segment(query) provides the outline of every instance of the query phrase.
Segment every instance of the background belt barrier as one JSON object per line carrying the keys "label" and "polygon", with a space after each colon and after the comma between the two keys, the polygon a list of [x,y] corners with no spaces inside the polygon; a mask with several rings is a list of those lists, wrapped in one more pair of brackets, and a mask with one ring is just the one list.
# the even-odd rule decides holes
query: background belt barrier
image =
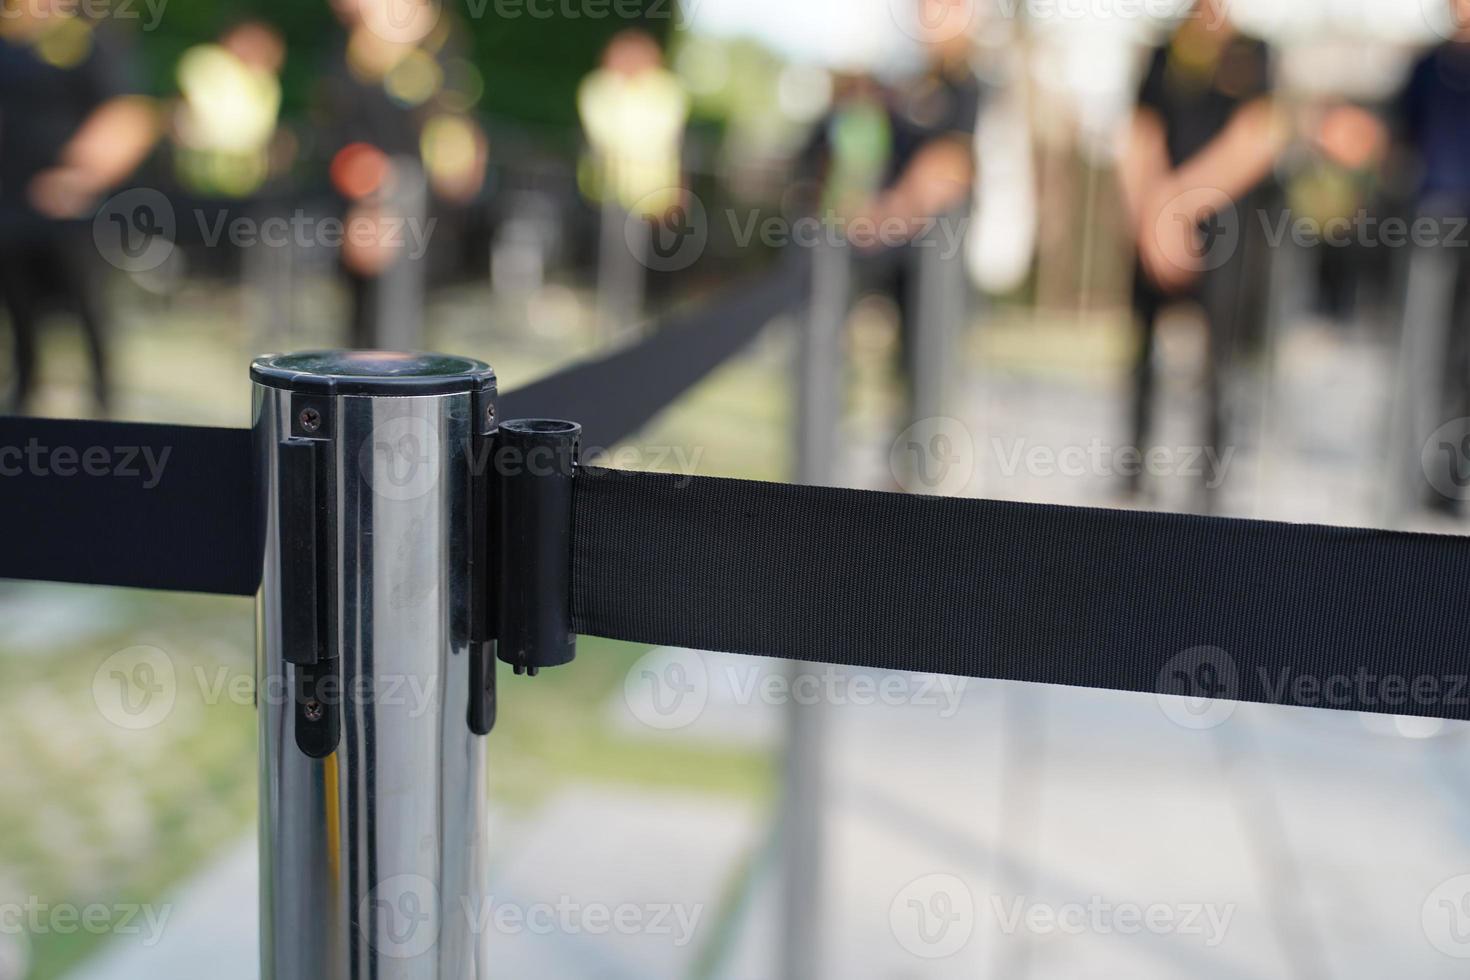
{"label": "background belt barrier", "polygon": [[[260,577],[250,430],[0,416],[0,577],[234,595],[254,595]],[[742,283],[703,309],[676,316],[647,339],[631,347],[571,367],[500,399],[499,414],[502,419],[550,417],[584,420],[584,444],[606,448],[627,437],[749,343],[777,315],[799,304],[806,295],[809,263],[799,254],[752,283]]]}
{"label": "background belt barrier", "polygon": [[574,485],[572,625],[579,633],[633,641],[855,666],[1470,720],[1470,636],[1464,609],[1470,590],[1470,538],[949,498],[581,468]]}
{"label": "background belt barrier", "polygon": [[0,577],[253,596],[260,573],[255,531],[253,461],[250,430],[169,425],[0,417]]}
{"label": "background belt barrier", "polygon": [[[571,612],[575,632],[617,639],[849,665],[1078,686],[1470,719],[1470,638],[1463,607],[1470,590],[1470,538],[944,498],[580,468],[573,484]],[[0,419],[0,577],[246,595],[256,592],[261,566],[251,436],[248,430],[5,418]],[[766,322],[805,297],[807,264],[793,261],[709,309],[677,318],[650,339],[502,397],[500,417],[553,416],[583,422],[585,444],[611,446],[747,344]]]}
{"label": "background belt barrier", "polygon": [[630,435],[735,354],[739,353],[774,317],[800,304],[807,296],[810,260],[801,251],[755,282],[736,284],[702,310],[673,317],[649,338],[633,346],[573,367],[519,390],[500,396],[501,418],[555,418],[581,422],[584,445],[606,449]]}

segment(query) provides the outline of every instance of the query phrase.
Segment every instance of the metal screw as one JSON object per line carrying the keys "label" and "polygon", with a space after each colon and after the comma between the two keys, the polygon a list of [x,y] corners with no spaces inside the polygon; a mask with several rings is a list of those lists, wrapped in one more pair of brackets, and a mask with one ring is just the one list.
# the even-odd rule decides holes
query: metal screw
{"label": "metal screw", "polygon": [[496,411],[496,407],[492,404],[487,407],[486,414],[488,423],[494,425],[497,416]]}
{"label": "metal screw", "polygon": [[303,430],[307,432],[314,433],[320,429],[322,420],[320,412],[317,409],[308,407],[302,410],[299,415],[299,422]]}
{"label": "metal screw", "polygon": [[323,705],[318,701],[314,699],[306,701],[303,707],[304,717],[311,722],[316,722],[320,721],[323,715]]}

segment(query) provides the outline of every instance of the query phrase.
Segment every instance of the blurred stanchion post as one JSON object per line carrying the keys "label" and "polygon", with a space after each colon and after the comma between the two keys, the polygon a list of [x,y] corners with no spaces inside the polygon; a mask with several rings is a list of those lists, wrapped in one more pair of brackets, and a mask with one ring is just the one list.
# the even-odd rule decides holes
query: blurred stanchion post
{"label": "blurred stanchion post", "polygon": [[947,242],[943,232],[945,224],[962,220],[958,215],[945,215],[912,243],[906,260],[912,262],[911,273],[907,278],[907,308],[914,322],[909,325],[909,424],[940,416],[946,411],[951,384],[951,363],[966,314],[966,285],[963,253]]}
{"label": "blurred stanchion post", "polygon": [[616,346],[634,337],[643,314],[646,284],[646,266],[651,239],[651,228],[648,221],[636,218],[611,197],[602,204],[597,277],[597,331],[602,344]]}
{"label": "blurred stanchion post", "polygon": [[[424,348],[424,315],[427,293],[428,256],[420,250],[427,245],[429,202],[428,181],[422,165],[415,157],[401,155],[393,158],[392,186],[384,202],[384,212],[399,223],[395,235],[401,253],[381,272],[373,292],[371,347],[383,350],[412,351]],[[422,239],[418,250],[411,244]]]}
{"label": "blurred stanchion post", "polygon": [[320,978],[456,980],[487,975],[475,918],[486,906],[486,712],[489,674],[484,561],[473,561],[474,528],[488,521],[472,503],[485,498],[473,461],[494,430],[494,375],[479,361],[430,355],[321,352],[261,358],[253,367],[259,507],[264,535],[263,577],[258,599],[257,699],[260,737],[261,975],[266,980]]}
{"label": "blurred stanchion post", "polygon": [[1437,418],[1444,374],[1444,359],[1457,267],[1456,257],[1446,248],[1426,245],[1413,250],[1408,263],[1390,435],[1390,475],[1386,482],[1384,516],[1389,526],[1399,525],[1425,501],[1429,486],[1426,480],[1423,446],[1444,419]]}
{"label": "blurred stanchion post", "polygon": [[[822,823],[825,810],[826,785],[824,705],[802,704],[791,698],[787,708],[787,748],[779,826],[781,931],[779,950],[779,975],[785,980],[805,980],[821,976],[823,926],[822,875]],[[799,322],[795,375],[795,471],[798,482],[809,485],[831,485],[836,477],[842,403],[843,335],[852,293],[852,250],[846,243],[826,242],[817,245],[813,260],[812,286],[804,324]],[[792,690],[797,690],[796,677],[813,667],[792,661],[786,667]]]}
{"label": "blurred stanchion post", "polygon": [[[288,235],[281,243],[261,244],[243,249],[242,274],[249,297],[247,309],[249,336],[258,351],[277,350],[291,346],[289,341],[294,328],[294,300],[297,274],[296,267],[300,257],[294,235]],[[259,209],[260,227],[265,227],[267,222],[277,219],[290,223],[291,215],[280,208],[265,204]]]}

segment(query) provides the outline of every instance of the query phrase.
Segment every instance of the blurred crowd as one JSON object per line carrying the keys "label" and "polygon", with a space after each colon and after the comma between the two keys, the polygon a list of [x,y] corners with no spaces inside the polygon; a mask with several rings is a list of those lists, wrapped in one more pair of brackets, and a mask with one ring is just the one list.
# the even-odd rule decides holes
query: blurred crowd
{"label": "blurred crowd", "polygon": [[[645,24],[614,28],[576,94],[581,130],[562,200],[534,173],[545,159],[479,111],[485,82],[457,15],[432,3],[391,4],[330,0],[339,30],[304,113],[283,112],[282,71],[294,56],[281,30],[264,19],[240,19],[178,57],[171,94],[144,93],[124,29],[85,18],[66,0],[0,0],[0,285],[12,340],[8,407],[24,412],[36,391],[40,323],[53,312],[69,313],[85,332],[99,412],[114,400],[107,310],[94,222],[117,220],[127,234],[131,216],[99,213],[101,203],[134,186],[164,189],[178,213],[334,215],[341,223],[331,260],[351,300],[341,342],[360,347],[412,341],[432,270],[490,268],[497,290],[543,276],[548,252],[570,235],[589,252],[610,335],[633,323],[670,276],[659,274],[665,232],[687,227],[698,193],[742,201],[766,192],[786,210],[818,215],[861,255],[887,254],[861,286],[892,297],[906,351],[916,329],[914,263],[903,253],[944,221],[962,229],[979,284],[1045,303],[1042,275],[1057,243],[1040,225],[1077,202],[1058,193],[1038,150],[1054,127],[1018,33],[1007,47],[981,44],[976,0],[913,0],[914,54],[902,70],[833,67],[781,73],[765,115],[785,113],[795,137],[764,140],[760,123],[733,112],[711,134],[696,78],[708,64],[683,71],[666,35]],[[1198,433],[1205,448],[1231,439],[1229,372],[1261,344],[1271,317],[1270,282],[1285,260],[1278,227],[1295,241],[1305,219],[1332,248],[1316,248],[1294,287],[1325,314],[1348,322],[1365,302],[1396,310],[1409,306],[1408,281],[1443,292],[1446,302],[1428,306],[1439,376],[1419,379],[1442,419],[1470,415],[1470,153],[1470,0],[1444,0],[1454,31],[1416,56],[1389,98],[1282,91],[1279,52],[1235,23],[1228,0],[1196,0],[1138,52],[1131,112],[1077,158],[1113,181],[1123,249],[1104,239],[1088,246],[1116,261],[1137,336],[1129,415],[1134,445],[1145,450],[1155,435],[1158,324],[1174,309],[1189,308],[1208,337]],[[1389,217],[1408,222],[1407,248],[1376,248],[1389,242]],[[769,79],[734,77],[728,86],[771,91]],[[731,171],[729,161],[758,162],[762,177]],[[184,249],[198,230],[182,220],[174,233]]]}

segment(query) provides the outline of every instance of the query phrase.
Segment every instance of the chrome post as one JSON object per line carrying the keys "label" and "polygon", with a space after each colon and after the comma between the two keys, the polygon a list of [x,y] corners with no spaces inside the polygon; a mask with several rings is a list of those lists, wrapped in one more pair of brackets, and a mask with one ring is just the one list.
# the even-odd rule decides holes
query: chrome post
{"label": "chrome post", "polygon": [[486,740],[471,729],[471,706],[493,680],[480,610],[488,599],[472,526],[484,509],[476,464],[494,426],[494,375],[486,364],[461,358],[381,352],[318,352],[260,358],[252,367],[259,520],[264,539],[264,570],[257,606],[257,688],[260,760],[261,975],[266,980],[463,980],[487,976],[478,924],[485,909]]}

